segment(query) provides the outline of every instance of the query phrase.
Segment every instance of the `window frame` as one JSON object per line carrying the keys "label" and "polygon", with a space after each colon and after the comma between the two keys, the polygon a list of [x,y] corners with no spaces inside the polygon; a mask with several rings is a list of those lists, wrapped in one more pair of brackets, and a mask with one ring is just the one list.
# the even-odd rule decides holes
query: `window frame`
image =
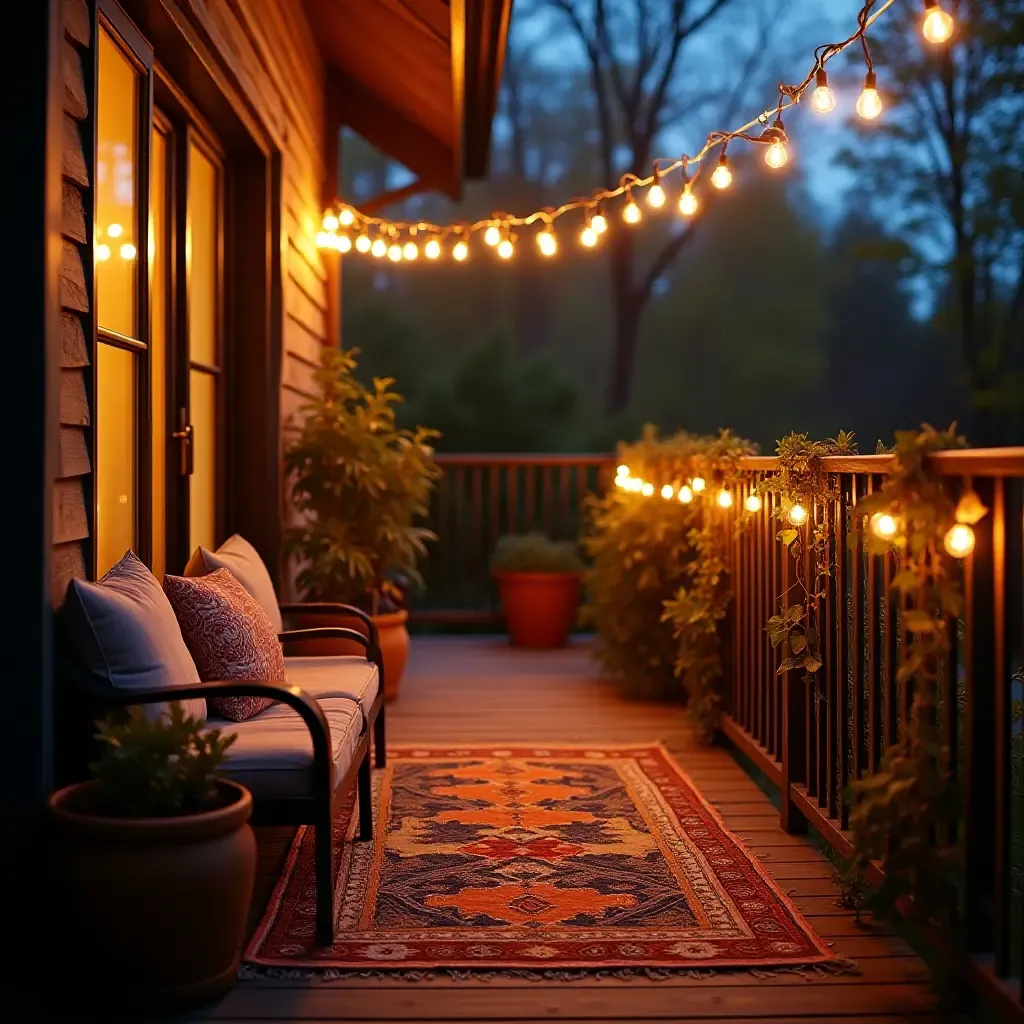
{"label": "window frame", "polygon": [[101,415],[98,399],[97,365],[98,345],[107,345],[132,352],[135,371],[134,448],[133,454],[134,496],[132,548],[147,566],[152,562],[152,473],[150,416],[152,371],[150,366],[149,237],[150,162],[154,88],[154,49],[114,0],[97,0],[93,28],[92,110],[92,154],[94,171],[99,143],[99,32],[106,32],[137,73],[139,90],[135,100],[136,136],[134,177],[136,258],[135,263],[135,320],[137,337],[127,336],[99,324],[95,250],[96,182],[94,173],[87,212],[87,236],[91,275],[90,316],[93,342],[90,379],[93,416],[89,453],[93,467],[89,564],[90,576],[96,578],[99,552],[98,432]]}

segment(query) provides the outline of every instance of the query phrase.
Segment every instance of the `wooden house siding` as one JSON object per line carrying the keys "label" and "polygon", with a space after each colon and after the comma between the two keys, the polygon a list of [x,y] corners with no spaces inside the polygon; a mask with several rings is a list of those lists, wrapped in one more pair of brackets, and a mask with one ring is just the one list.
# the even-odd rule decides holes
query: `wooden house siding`
{"label": "wooden house siding", "polygon": [[51,584],[54,603],[62,603],[70,579],[86,575],[86,546],[90,541],[89,495],[91,414],[87,376],[90,369],[86,337],[92,326],[89,322],[91,255],[87,250],[86,209],[90,179],[83,141],[91,127],[83,67],[91,66],[91,16],[86,0],[64,0],[64,35],[62,64],[64,125],[62,170],[63,175],[61,232],[64,239],[61,274],[62,335],[59,398],[59,452],[52,499],[53,537]]}

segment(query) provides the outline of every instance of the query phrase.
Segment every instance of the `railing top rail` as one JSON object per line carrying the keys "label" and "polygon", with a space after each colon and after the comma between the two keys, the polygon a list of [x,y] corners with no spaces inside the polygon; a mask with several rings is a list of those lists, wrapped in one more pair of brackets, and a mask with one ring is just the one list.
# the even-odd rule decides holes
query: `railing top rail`
{"label": "railing top rail", "polygon": [[[991,476],[1024,477],[1024,447],[999,447],[956,450],[941,452],[929,457],[941,474],[953,476]],[[884,474],[891,470],[894,458],[889,453],[846,456],[830,456],[822,459],[824,466],[829,472],[863,474],[875,473]],[[773,456],[750,456],[741,460],[741,468],[750,471],[769,472],[779,470],[779,459]]]}
{"label": "railing top rail", "polygon": [[602,467],[612,464],[615,459],[614,453],[600,454],[591,453],[581,454],[555,453],[488,453],[436,453],[435,460],[438,465],[462,467],[495,466],[550,466],[554,467],[569,466],[591,466]]}

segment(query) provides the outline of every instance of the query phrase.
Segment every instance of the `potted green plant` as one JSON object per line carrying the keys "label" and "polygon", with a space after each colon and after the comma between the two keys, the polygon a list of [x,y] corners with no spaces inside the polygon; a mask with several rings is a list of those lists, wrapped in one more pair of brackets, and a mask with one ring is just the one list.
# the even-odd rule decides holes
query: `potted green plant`
{"label": "potted green plant", "polygon": [[491,562],[492,575],[499,587],[501,603],[512,645],[533,648],[557,648],[565,646],[576,618],[583,565],[574,542],[555,542],[540,532],[524,535],[506,535],[498,541]]}
{"label": "potted green plant", "polygon": [[[390,378],[376,378],[369,388],[356,377],[358,350],[324,349],[316,375],[317,395],[302,406],[285,454],[285,469],[291,481],[292,502],[300,522],[285,533],[285,550],[298,562],[297,584],[309,602],[341,602],[360,606],[374,618],[384,662],[387,699],[396,697],[408,652],[407,611],[400,579],[423,583],[416,568],[434,534],[418,524],[428,513],[431,490],[440,474],[430,442],[439,434],[426,428],[400,429],[396,423],[395,406],[402,401]],[[296,627],[335,625],[361,628],[360,620],[340,614],[325,616],[322,610],[294,617]],[[354,644],[329,640],[306,641],[298,654],[362,653]]]}
{"label": "potted green plant", "polygon": [[186,715],[180,702],[174,702],[167,713],[151,718],[138,706],[125,717],[98,722],[101,754],[91,768],[94,778],[58,790],[47,800],[52,839],[49,893],[60,928],[60,941],[73,952],[91,988],[107,1004],[159,1007],[186,1005],[219,996],[232,985],[238,969],[255,874],[256,842],[249,826],[253,800],[247,789],[215,774],[235,738],[205,727],[200,719]]}

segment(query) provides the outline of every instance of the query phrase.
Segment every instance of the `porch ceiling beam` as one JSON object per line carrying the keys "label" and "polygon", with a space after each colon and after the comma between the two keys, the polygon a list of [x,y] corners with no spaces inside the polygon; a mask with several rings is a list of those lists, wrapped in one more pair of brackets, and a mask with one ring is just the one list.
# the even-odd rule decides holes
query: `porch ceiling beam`
{"label": "porch ceiling beam", "polygon": [[375,215],[386,208],[414,195],[429,190],[430,186],[421,179],[417,179],[401,187],[382,192],[365,202],[359,203],[359,208],[365,215]]}
{"label": "porch ceiling beam", "polygon": [[419,178],[424,189],[436,189],[457,200],[461,195],[461,176],[454,164],[451,147],[365,88],[336,70],[329,70],[327,78],[328,109],[337,111],[340,121],[336,128],[343,124],[351,128],[373,145],[401,163]]}
{"label": "porch ceiling beam", "polygon": [[[497,108],[513,0],[481,0],[467,5],[464,30],[466,47],[463,61],[465,68],[463,123],[464,147],[462,173],[469,178],[483,178],[488,168],[493,118]],[[453,0],[452,7],[454,17],[455,4]]]}

